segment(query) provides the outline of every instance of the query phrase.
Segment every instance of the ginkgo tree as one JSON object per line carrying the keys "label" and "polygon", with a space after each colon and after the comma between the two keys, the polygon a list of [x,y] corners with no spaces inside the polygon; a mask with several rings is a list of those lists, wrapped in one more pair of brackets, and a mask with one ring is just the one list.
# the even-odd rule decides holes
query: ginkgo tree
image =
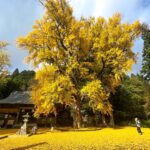
{"label": "ginkgo tree", "polygon": [[136,59],[136,55],[133,53],[132,48],[134,44],[134,40],[139,37],[141,30],[141,24],[137,21],[131,24],[125,23],[121,23],[121,17],[119,13],[117,13],[107,20],[102,17],[96,18],[92,17],[77,19],[73,16],[73,9],[66,0],[41,0],[41,2],[45,8],[45,13],[42,19],[36,21],[31,32],[27,36],[18,38],[17,43],[19,47],[28,50],[27,62],[32,63],[34,67],[42,66],[36,73],[35,82],[32,86],[32,93],[31,97],[35,104],[36,108],[36,115],[42,114],[48,114],[56,111],[55,106],[56,103],[61,103],[69,106],[74,110],[76,126],[80,127],[82,119],[81,112],[82,102],[85,98],[89,98],[89,107],[93,108],[93,110],[98,110],[103,114],[111,115],[113,109],[109,101],[109,96],[111,92],[115,92],[115,88],[120,84],[122,75],[131,70],[132,66]]}
{"label": "ginkgo tree", "polygon": [[7,76],[8,70],[8,66],[10,66],[10,62],[8,53],[5,51],[6,47],[8,44],[8,43],[0,41],[0,79],[2,79],[6,74]]}

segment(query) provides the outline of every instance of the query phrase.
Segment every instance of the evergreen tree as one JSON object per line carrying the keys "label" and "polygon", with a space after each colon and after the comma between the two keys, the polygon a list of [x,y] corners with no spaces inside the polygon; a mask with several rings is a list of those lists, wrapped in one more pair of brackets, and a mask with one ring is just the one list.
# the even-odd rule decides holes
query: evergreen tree
{"label": "evergreen tree", "polygon": [[147,25],[143,25],[143,29],[142,38],[144,40],[143,55],[143,59],[142,68],[141,72],[145,79],[149,80],[150,82],[150,30],[148,26]]}
{"label": "evergreen tree", "polygon": [[146,117],[146,112],[145,105],[147,102],[147,92],[144,90],[146,89],[144,81],[140,76],[131,74],[133,75],[130,76],[132,77],[126,76],[125,75],[121,84],[117,89],[115,94],[111,96],[111,97],[113,101],[113,105],[115,120],[117,123],[124,122],[129,122],[133,121],[135,117],[140,117],[138,118],[145,119]]}

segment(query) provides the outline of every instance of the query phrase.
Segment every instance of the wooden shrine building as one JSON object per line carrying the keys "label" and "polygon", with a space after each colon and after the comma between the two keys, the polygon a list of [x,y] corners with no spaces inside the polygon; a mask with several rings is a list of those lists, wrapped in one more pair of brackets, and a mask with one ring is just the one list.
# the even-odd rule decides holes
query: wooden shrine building
{"label": "wooden shrine building", "polygon": [[31,116],[32,118],[34,110],[34,105],[30,99],[30,92],[26,91],[22,92],[23,91],[17,91],[12,93],[6,98],[1,100],[0,101],[0,127],[3,124],[5,124],[5,120],[7,120],[7,125],[11,125],[20,123],[21,122],[23,118],[21,117],[24,115],[28,112]]}
{"label": "wooden shrine building", "polygon": [[[40,118],[36,119],[34,116],[34,105],[30,98],[30,92],[28,91],[17,91],[12,93],[6,98],[1,100],[0,101],[0,127],[9,126],[13,126],[13,127],[18,125],[19,127],[23,122],[23,116],[28,113],[30,117],[28,122],[29,124],[33,124],[35,123],[39,125],[37,126],[50,126],[51,122],[50,124],[51,117],[53,117],[53,114],[50,114],[47,119],[45,116],[41,115]],[[56,104],[58,105],[56,106],[58,111],[57,110],[56,124],[60,126],[71,126],[73,121],[70,113],[70,110],[60,104]]]}

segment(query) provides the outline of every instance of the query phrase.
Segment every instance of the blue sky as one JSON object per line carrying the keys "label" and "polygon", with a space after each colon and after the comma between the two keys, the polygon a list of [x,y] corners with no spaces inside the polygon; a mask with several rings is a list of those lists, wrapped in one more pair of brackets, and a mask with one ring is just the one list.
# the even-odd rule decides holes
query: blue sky
{"label": "blue sky", "polygon": [[[24,58],[27,54],[27,52],[22,50],[19,50],[16,46],[16,38],[22,36],[26,35],[27,33],[31,31],[34,21],[41,18],[44,12],[44,11],[38,0],[1,0],[0,7],[0,40],[3,41],[8,41],[10,45],[8,47],[8,51],[10,54],[12,66],[11,65],[10,71],[13,71],[15,68],[19,68],[19,70],[30,69],[32,68],[23,62]],[[116,12],[120,12],[122,15],[123,22],[127,22],[131,23],[136,20],[140,20],[140,22],[145,22],[149,24],[150,24],[150,18],[149,20],[150,10],[150,0],[69,0],[70,3],[74,9],[74,14],[78,19],[82,16],[96,16],[94,17],[102,16],[106,18],[108,18],[111,16]],[[134,65],[132,73],[138,73],[141,67],[142,57],[141,58],[143,43],[142,39],[138,39],[135,43],[135,45],[133,49],[134,51],[139,53],[138,56],[139,58],[136,65]]]}

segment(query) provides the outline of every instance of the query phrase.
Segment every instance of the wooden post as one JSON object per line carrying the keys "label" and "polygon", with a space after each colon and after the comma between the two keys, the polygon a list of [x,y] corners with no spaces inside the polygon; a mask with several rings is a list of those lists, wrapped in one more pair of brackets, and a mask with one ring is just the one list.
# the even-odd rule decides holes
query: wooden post
{"label": "wooden post", "polygon": [[20,108],[19,111],[17,112],[16,123],[15,121],[16,125],[18,123],[20,112]]}

